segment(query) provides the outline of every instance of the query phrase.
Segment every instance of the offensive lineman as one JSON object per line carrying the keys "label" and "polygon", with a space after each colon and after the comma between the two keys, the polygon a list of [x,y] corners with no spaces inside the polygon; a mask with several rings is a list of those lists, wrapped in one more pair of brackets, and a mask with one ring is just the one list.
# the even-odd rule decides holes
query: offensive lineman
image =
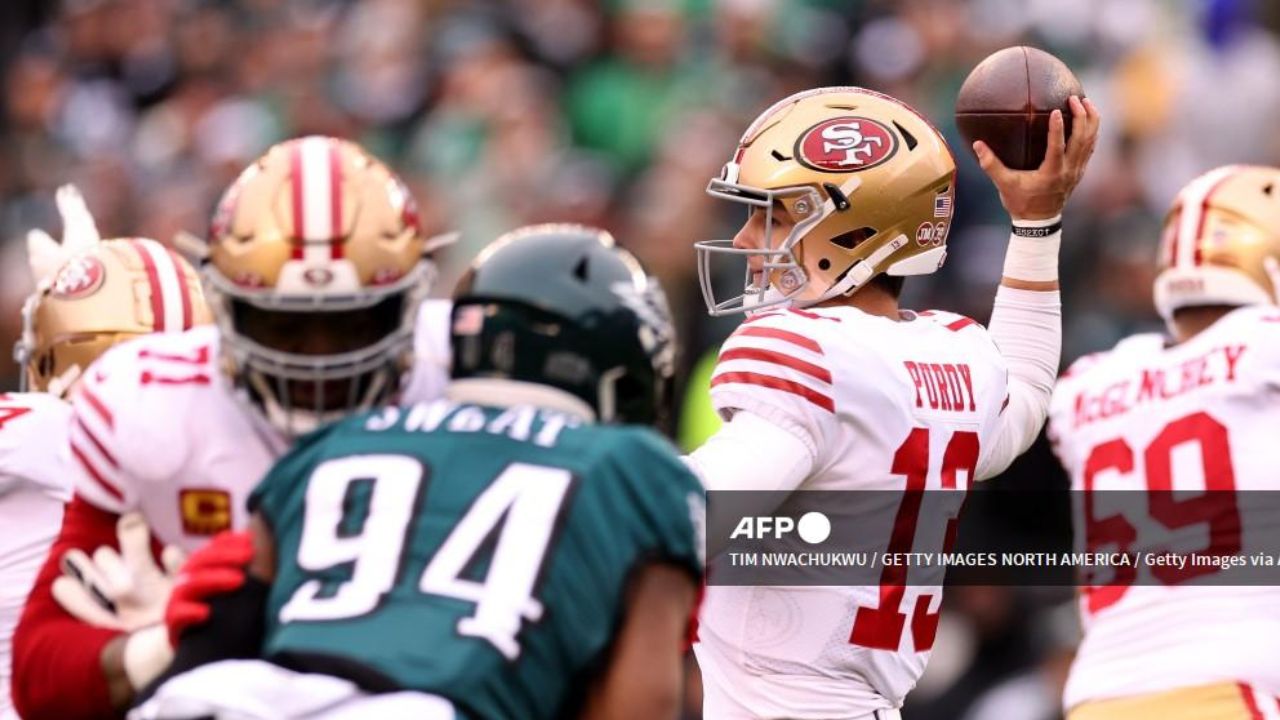
{"label": "offensive lineman", "polygon": [[[169,680],[131,718],[414,718],[418,720],[650,719],[675,717],[680,697],[682,648],[701,570],[702,488],[667,443],[649,428],[610,423],[655,424],[667,399],[675,349],[671,321],[661,289],[606,232],[575,225],[541,225],[513,231],[483,251],[459,285],[453,317],[453,378],[441,400],[354,417],[310,438],[282,460],[253,493],[253,543],[236,534],[224,535],[194,557],[173,599],[228,572],[240,576],[238,591],[215,600],[212,621],[180,644],[176,669],[200,646],[248,635],[233,656],[265,658],[209,664]],[[243,582],[243,563],[251,556],[253,581]],[[205,559],[220,553],[229,561],[222,567]]]}
{"label": "offensive lineman", "polygon": [[[955,163],[941,135],[913,109],[890,97],[856,87],[799,92],[768,109],[748,128],[722,175],[707,187],[712,195],[749,206],[749,219],[733,240],[697,243],[705,298],[712,314],[753,311],[723,346],[711,384],[712,402],[727,424],[690,458],[709,490],[896,490],[909,495],[926,489],[965,491],[973,481],[996,475],[1031,444],[1044,420],[1059,356],[1060,326],[1057,261],[1063,205],[1084,171],[1096,137],[1100,117],[1090,102],[1071,99],[1074,133],[1066,144],[1060,111],[1051,116],[1047,157],[1037,171],[1010,171],[980,142],[973,147],[1014,223],[989,332],[970,319],[944,312],[911,313],[897,306],[902,276],[932,273],[942,264],[953,206]],[[924,669],[937,627],[941,587],[906,586],[905,570],[886,568],[879,587],[708,587],[695,651],[704,677],[704,716],[718,720],[760,718],[891,719]],[[915,543],[941,543],[948,528],[920,526],[903,501],[885,551],[908,552]],[[711,289],[711,260],[724,254],[746,260],[746,287],[739,297],[719,302]]]}
{"label": "offensive lineman", "polygon": [[[1170,334],[1139,334],[1120,341],[1111,351],[1081,358],[1060,380],[1051,403],[1050,436],[1075,490],[1083,493],[1083,512],[1076,512],[1077,534],[1098,550],[1128,552],[1168,546],[1179,533],[1207,533],[1210,541],[1193,544],[1209,556],[1246,553],[1251,533],[1275,533],[1275,520],[1252,513],[1237,492],[1278,490],[1274,461],[1276,430],[1280,425],[1280,308],[1280,168],[1226,165],[1191,181],[1178,195],[1166,218],[1154,295]],[[1082,589],[1080,605],[1084,635],[1063,694],[1070,720],[1129,718],[1256,720],[1280,716],[1280,592],[1277,588],[1183,585],[1191,581],[1211,582],[1215,567],[1152,568],[1145,584],[1133,585],[1137,575]],[[1142,510],[1109,502],[1115,490],[1147,491]]]}
{"label": "offensive lineman", "polygon": [[[25,720],[115,717],[128,706],[134,693],[166,667],[172,654],[161,619],[171,581],[137,542],[121,542],[126,576],[106,585],[116,613],[106,620],[84,592],[78,600],[51,592],[66,551],[117,545],[117,517],[139,510],[158,542],[193,550],[221,530],[245,526],[247,495],[296,434],[395,397],[412,357],[416,356],[406,399],[436,397],[444,381],[445,303],[421,303],[434,272],[412,198],[393,172],[350,142],[316,136],[281,143],[247,168],[224,194],[213,220],[202,274],[217,325],[176,335],[148,337],[112,350],[92,366],[74,399],[70,445],[76,489],[60,534],[38,578],[15,635],[14,701]],[[153,299],[152,311],[158,316],[178,312],[174,305]],[[76,678],[76,692],[66,692],[66,678]],[[414,337],[415,316],[423,329]]]}
{"label": "offensive lineman", "polygon": [[[28,234],[29,259],[37,287],[23,308],[23,334],[15,350],[25,392],[0,394],[0,525],[0,544],[0,720],[17,719],[10,701],[10,640],[30,588],[61,523],[64,505],[71,498],[70,463],[64,448],[72,411],[65,398],[95,358],[112,346],[147,332],[174,331],[210,321],[194,268],[152,240],[137,238],[102,241],[79,192],[70,184],[59,189],[55,198],[65,227],[61,246],[40,230]],[[150,314],[151,299],[157,297],[189,311],[174,318]],[[176,294],[150,280],[162,274],[189,282],[189,290]]]}

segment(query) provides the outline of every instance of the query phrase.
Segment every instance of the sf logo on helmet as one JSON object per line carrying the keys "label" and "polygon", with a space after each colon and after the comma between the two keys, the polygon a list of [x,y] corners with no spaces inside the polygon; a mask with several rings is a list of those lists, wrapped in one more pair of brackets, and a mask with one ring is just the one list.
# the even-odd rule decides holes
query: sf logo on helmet
{"label": "sf logo on helmet", "polygon": [[68,261],[59,272],[54,281],[51,290],[51,295],[63,299],[74,299],[90,295],[100,287],[105,277],[105,268],[97,258],[90,256],[77,256]]}
{"label": "sf logo on helmet", "polygon": [[868,169],[885,162],[897,151],[897,137],[883,124],[868,118],[851,116],[829,119],[810,128],[802,134],[796,144],[795,154],[803,165],[819,171],[844,173]]}

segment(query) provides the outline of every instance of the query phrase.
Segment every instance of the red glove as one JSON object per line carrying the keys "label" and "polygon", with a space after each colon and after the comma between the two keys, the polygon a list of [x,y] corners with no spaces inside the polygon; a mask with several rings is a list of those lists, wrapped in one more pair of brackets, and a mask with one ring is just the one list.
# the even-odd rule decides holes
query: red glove
{"label": "red glove", "polygon": [[233,532],[227,531],[217,535],[206,545],[192,554],[180,571],[165,611],[165,620],[171,645],[176,648],[181,635],[188,627],[208,621],[210,614],[209,599],[238,590],[246,581],[248,566],[254,555],[252,535],[248,531]]}

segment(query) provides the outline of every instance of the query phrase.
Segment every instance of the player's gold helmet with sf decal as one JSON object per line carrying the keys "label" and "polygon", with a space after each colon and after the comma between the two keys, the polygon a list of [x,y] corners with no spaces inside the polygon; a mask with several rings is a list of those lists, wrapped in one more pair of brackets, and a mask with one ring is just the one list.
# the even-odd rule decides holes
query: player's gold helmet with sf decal
{"label": "player's gold helmet with sf decal", "polygon": [[98,357],[116,344],[153,332],[178,332],[211,322],[196,272],[186,261],[154,240],[142,238],[94,239],[65,260],[51,276],[40,279],[36,290],[23,306],[23,333],[15,348],[15,358],[22,367],[22,389],[49,393],[62,398]]}
{"label": "player's gold helmet with sf decal", "polygon": [[1166,218],[1154,294],[1155,306],[1168,323],[1179,308],[1195,306],[1277,303],[1280,294],[1280,168],[1242,165],[1219,167],[1191,181],[1177,196]]}
{"label": "player's gold helmet with sf decal", "polygon": [[222,352],[233,379],[273,426],[290,436],[307,432],[324,423],[379,403],[398,391],[401,376],[410,364],[415,313],[435,274],[419,224],[416,206],[404,183],[386,166],[353,143],[331,137],[311,136],[278,144],[247,168],[225,193],[215,211],[202,270],[221,335]]}
{"label": "player's gold helmet with sf decal", "polygon": [[[953,211],[955,162],[941,134],[913,109],[891,97],[857,87],[828,87],[798,93],[775,104],[755,120],[742,137],[732,159],[706,189],[712,196],[747,205],[750,212],[764,213],[764,241],[760,247],[735,247],[732,240],[712,240],[696,243],[703,295],[712,316],[784,304],[804,306],[852,293],[880,274],[913,275],[933,273],[942,264]],[[716,256],[735,256],[746,264],[743,294],[723,300],[717,298],[713,289],[713,261]],[[786,213],[787,223],[779,223],[778,213]],[[790,226],[790,232],[778,232],[778,225]]]}

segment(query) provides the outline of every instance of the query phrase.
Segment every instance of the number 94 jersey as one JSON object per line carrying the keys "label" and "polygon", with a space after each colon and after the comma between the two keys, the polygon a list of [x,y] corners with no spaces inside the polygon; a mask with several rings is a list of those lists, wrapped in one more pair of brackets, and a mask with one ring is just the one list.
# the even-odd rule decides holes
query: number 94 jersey
{"label": "number 94 jersey", "polygon": [[621,623],[628,576],[643,563],[658,561],[686,567],[697,583],[702,575],[702,487],[662,438],[646,428],[586,425],[569,415],[523,406],[502,409],[440,401],[353,418],[308,438],[273,469],[249,500],[273,530],[278,561],[268,603],[264,658],[288,654],[291,669],[346,677],[370,691],[409,689],[444,696],[473,718],[553,718],[570,712],[605,657],[613,632]]}
{"label": "number 94 jersey", "polygon": [[[1276,473],[1277,430],[1280,426],[1280,308],[1257,306],[1237,309],[1189,341],[1168,348],[1160,334],[1138,335],[1120,342],[1113,350],[1079,359],[1060,380],[1051,403],[1049,435],[1072,483],[1077,536],[1090,552],[1144,552],[1168,549],[1213,555],[1248,555],[1252,541],[1280,533],[1280,518],[1253,511],[1243,491],[1280,490],[1280,475]],[[1280,587],[1214,587],[1213,565],[1158,567],[1139,562],[1133,569],[1116,568],[1114,577],[1098,577],[1099,586],[1083,586],[1079,600],[1085,633],[1064,695],[1067,708],[1089,700],[1154,692],[1222,681],[1248,683],[1273,698],[1280,690]]]}

